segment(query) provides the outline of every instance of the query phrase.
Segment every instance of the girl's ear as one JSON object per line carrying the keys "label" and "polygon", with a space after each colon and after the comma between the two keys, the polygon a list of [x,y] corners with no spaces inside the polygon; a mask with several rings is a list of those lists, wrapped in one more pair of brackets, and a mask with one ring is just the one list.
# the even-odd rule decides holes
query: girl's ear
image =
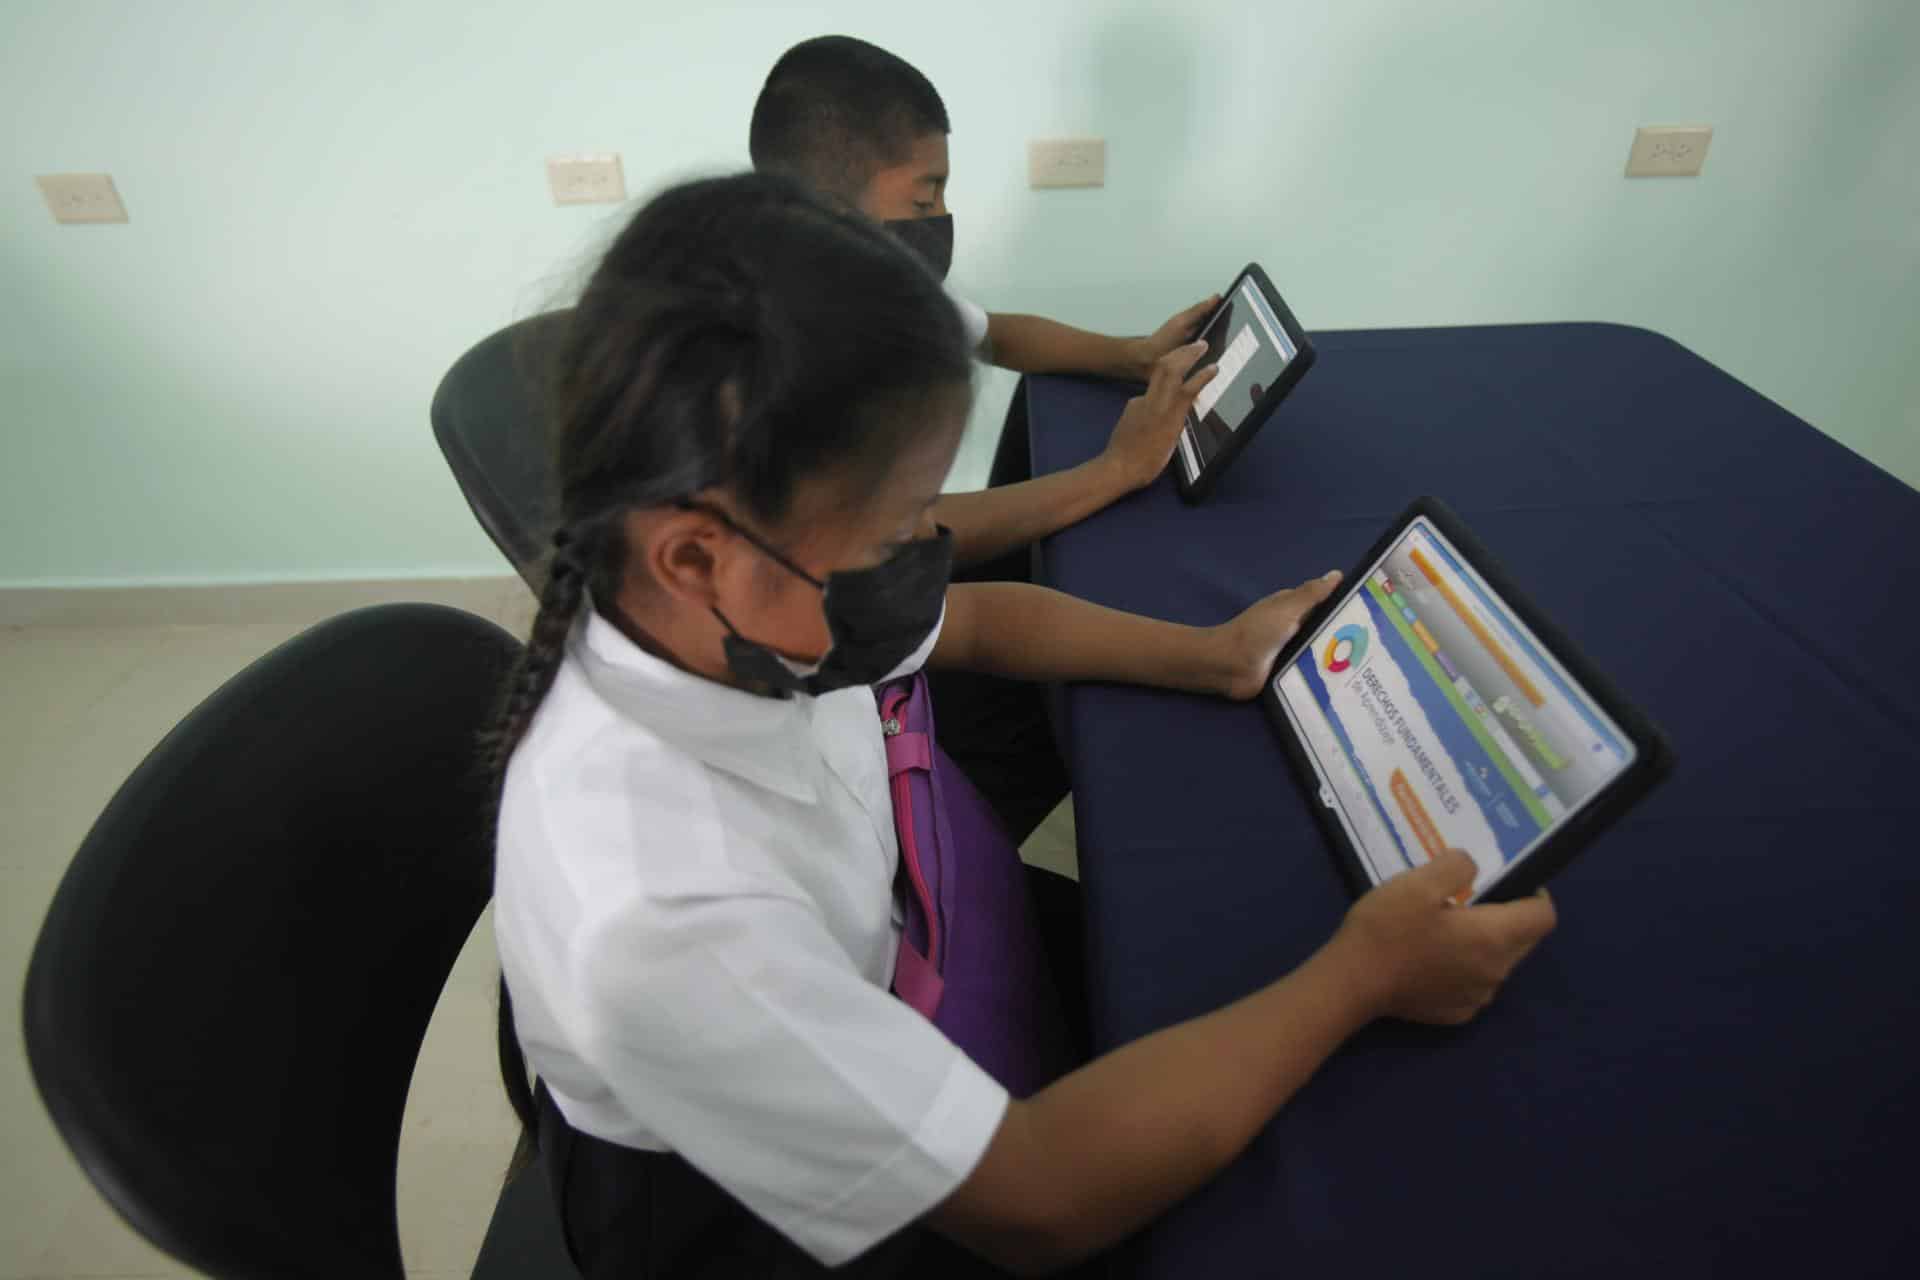
{"label": "girl's ear", "polygon": [[632,514],[626,524],[633,554],[631,564],[642,570],[657,588],[704,611],[712,607],[719,597],[719,581],[732,559],[733,540],[718,520],[703,511],[672,509]]}

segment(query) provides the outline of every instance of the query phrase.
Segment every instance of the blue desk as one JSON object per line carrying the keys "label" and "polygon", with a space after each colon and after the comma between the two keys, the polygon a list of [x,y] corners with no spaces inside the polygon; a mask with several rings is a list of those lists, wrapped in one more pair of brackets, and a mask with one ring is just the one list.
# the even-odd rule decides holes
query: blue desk
{"label": "blue desk", "polygon": [[[1481,1020],[1460,1032],[1381,1024],[1340,1052],[1230,1169],[1126,1250],[1131,1273],[1164,1276],[1560,1276],[1920,1273],[1920,850],[1920,495],[1676,344],[1646,331],[1596,324],[1322,334],[1320,361],[1202,507],[1182,505],[1169,478],[1044,544],[1038,563],[1050,585],[1122,609],[1204,624],[1225,619],[1264,592],[1355,561],[1409,498],[1431,492],[1453,505],[1539,602],[1674,740],[1680,766],[1663,788],[1555,882],[1562,925]],[[1296,965],[1333,931],[1346,904],[1322,838],[1258,707],[1127,688],[1076,686],[1065,695],[1061,727],[1076,792],[1095,1036],[1107,1048],[1237,998]],[[1099,450],[1128,392],[1110,384],[1045,377],[1028,387],[1036,475],[1076,464]]]}

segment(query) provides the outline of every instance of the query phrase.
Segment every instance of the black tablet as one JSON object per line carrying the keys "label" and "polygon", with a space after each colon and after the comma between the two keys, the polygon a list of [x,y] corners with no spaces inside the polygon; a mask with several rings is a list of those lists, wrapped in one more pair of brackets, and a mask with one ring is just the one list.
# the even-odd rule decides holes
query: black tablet
{"label": "black tablet", "polygon": [[1479,867],[1472,900],[1501,901],[1533,892],[1668,772],[1673,757],[1661,732],[1630,706],[1532,605],[1454,514],[1433,498],[1421,498],[1400,516],[1330,599],[1304,621],[1299,635],[1279,657],[1263,698],[1355,895],[1453,846],[1471,855]]}
{"label": "black tablet", "polygon": [[1209,345],[1195,367],[1217,362],[1220,371],[1201,391],[1176,445],[1175,472],[1183,498],[1199,502],[1316,359],[1314,348],[1258,263],[1248,264],[1199,333]]}

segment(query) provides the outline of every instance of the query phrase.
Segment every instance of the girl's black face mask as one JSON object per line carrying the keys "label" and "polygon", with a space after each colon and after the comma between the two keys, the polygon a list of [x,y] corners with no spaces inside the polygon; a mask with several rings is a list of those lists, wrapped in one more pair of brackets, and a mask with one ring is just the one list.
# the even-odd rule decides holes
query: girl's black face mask
{"label": "girl's black face mask", "polygon": [[944,281],[949,273],[953,254],[954,232],[953,218],[950,213],[936,216],[884,221],[883,226],[901,240],[930,267],[938,278]]}
{"label": "girl's black face mask", "polygon": [[716,606],[713,611],[728,632],[723,642],[728,668],[739,679],[771,688],[782,695],[801,693],[816,696],[844,688],[875,684],[887,678],[923,645],[940,620],[952,569],[952,536],[943,525],[935,536],[908,542],[884,562],[868,569],[832,571],[822,583],[718,509],[702,507],[780,566],[824,592],[823,607],[831,639],[827,653],[812,667],[799,664],[742,635]]}

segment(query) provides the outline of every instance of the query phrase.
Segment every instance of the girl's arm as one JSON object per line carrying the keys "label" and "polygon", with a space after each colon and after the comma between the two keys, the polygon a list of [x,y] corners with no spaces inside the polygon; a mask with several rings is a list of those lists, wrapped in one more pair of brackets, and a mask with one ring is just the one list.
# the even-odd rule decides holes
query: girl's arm
{"label": "girl's arm", "polygon": [[1341,578],[1336,571],[1292,589],[1268,596],[1225,624],[1203,628],[1165,622],[1099,606],[1046,588],[1016,583],[955,584],[948,591],[946,622],[930,660],[934,666],[961,668],[1038,681],[1079,680],[1142,684],[1244,699],[1257,695],[1281,648],[1294,634],[1302,617],[1331,593]]}
{"label": "girl's arm", "polygon": [[1034,1275],[1066,1265],[1123,1239],[1209,1179],[1235,1156],[1344,1040],[1377,1015],[1448,1024],[1464,1023],[1488,1003],[1508,973],[1554,925],[1554,910],[1545,896],[1494,906],[1452,907],[1447,899],[1472,883],[1475,865],[1465,854],[1449,852],[1388,882],[1356,903],[1339,933],[1309,961],[1280,981],[1221,1010],[1172,1027],[1109,1053],[1024,1101],[1013,1101],[980,1163],[960,1188],[928,1217],[933,1227],[1005,1268]]}
{"label": "girl's arm", "polygon": [[[1544,896],[1510,904],[1456,907],[1449,900],[1471,885],[1477,868],[1466,855],[1450,851],[1362,897],[1332,940],[1296,971],[1234,1004],[1119,1048],[1023,1101],[1013,1102],[977,1168],[927,1220],[938,1230],[1011,1271],[1035,1275],[1069,1264],[1128,1236],[1218,1172],[1351,1034],[1379,1015],[1442,1023],[1464,1023],[1486,1005],[1511,969],[1554,926],[1554,909]],[[949,589],[947,618],[932,661],[1026,678],[1126,681],[1248,698],[1259,691],[1279,651],[1307,612],[1335,589],[1338,572],[1265,598],[1220,627],[1194,628],[1139,617],[1024,584],[959,584]]]}

